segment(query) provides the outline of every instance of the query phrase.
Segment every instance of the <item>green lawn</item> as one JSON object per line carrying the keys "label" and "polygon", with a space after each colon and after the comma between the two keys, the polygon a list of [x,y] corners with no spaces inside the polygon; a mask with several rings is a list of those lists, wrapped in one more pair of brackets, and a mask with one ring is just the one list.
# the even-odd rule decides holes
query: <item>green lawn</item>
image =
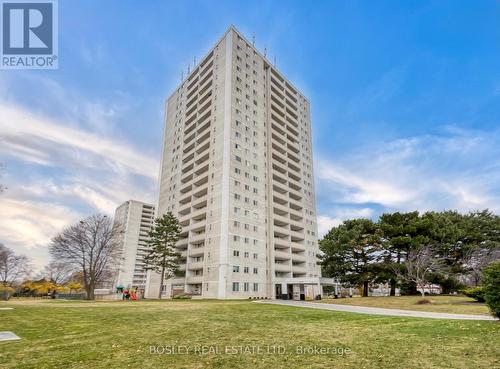
{"label": "green lawn", "polygon": [[420,296],[398,296],[396,297],[359,297],[335,299],[324,299],[318,302],[347,305],[351,305],[384,308],[435,312],[463,314],[467,314],[490,315],[489,310],[484,303],[479,303],[472,299],[464,296],[431,296],[425,297],[433,302],[429,304],[420,305],[416,302],[422,299]]}
{"label": "green lawn", "polygon": [[[14,307],[14,310],[0,310],[0,331],[9,330],[22,337],[22,341],[0,342],[0,368],[40,369],[75,368],[262,368],[270,369],[283,368],[405,368],[500,368],[500,323],[491,321],[465,321],[384,317],[253,303],[248,301],[196,301],[86,302],[45,301],[12,301],[0,303],[0,307]],[[190,346],[191,350],[200,345],[216,345],[223,352],[225,346],[258,346],[263,350],[272,345],[285,346],[286,354],[221,354],[155,355],[149,353],[151,345],[177,345]],[[295,351],[297,346],[315,346],[327,348],[349,348],[351,352],[342,356],[337,354],[298,355]]]}

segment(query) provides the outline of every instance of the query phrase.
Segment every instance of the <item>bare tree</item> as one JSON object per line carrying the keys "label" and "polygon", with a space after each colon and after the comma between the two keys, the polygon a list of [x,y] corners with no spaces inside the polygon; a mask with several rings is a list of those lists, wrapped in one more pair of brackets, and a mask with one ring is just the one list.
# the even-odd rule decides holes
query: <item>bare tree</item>
{"label": "bare tree", "polygon": [[439,257],[431,246],[426,245],[421,247],[420,248],[409,252],[404,264],[404,269],[394,268],[394,272],[398,277],[400,279],[407,282],[412,282],[416,284],[417,288],[423,297],[425,296],[425,289],[429,283],[428,278],[431,273],[440,272],[445,272],[447,269],[445,264],[441,257]]}
{"label": "bare tree", "polygon": [[70,266],[63,262],[56,260],[52,260],[48,265],[47,264],[41,274],[41,278],[44,278],[58,285],[64,284],[70,281],[72,273]]}
{"label": "bare tree", "polygon": [[467,282],[472,284],[477,287],[481,281],[483,269],[487,266],[494,261],[500,260],[500,248],[480,248],[482,247],[471,250],[464,257],[463,265],[467,271],[466,275],[467,279]]}
{"label": "bare tree", "polygon": [[7,285],[12,285],[20,281],[20,279],[29,275],[32,268],[29,258],[23,255],[18,255],[12,250],[0,244],[0,284]]}
{"label": "bare tree", "polygon": [[94,289],[107,278],[118,262],[120,255],[119,236],[121,232],[121,228],[113,225],[113,221],[105,215],[97,214],[84,219],[78,223],[66,228],[59,234],[53,238],[49,246],[49,250],[53,259],[66,264],[70,272],[81,272],[84,287],[87,294],[87,299],[94,300]]}

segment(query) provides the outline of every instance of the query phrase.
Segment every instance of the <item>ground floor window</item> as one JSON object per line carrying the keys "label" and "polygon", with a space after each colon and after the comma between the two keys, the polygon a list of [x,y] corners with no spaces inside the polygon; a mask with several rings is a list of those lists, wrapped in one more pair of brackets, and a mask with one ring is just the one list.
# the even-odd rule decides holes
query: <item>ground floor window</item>
{"label": "ground floor window", "polygon": [[248,282],[244,282],[244,291],[247,292],[249,291],[249,284]]}
{"label": "ground floor window", "polygon": [[232,287],[233,292],[238,292],[239,290],[239,283],[237,282],[233,282]]}
{"label": "ground floor window", "polygon": [[253,290],[254,292],[258,292],[258,283],[254,283],[253,286]]}

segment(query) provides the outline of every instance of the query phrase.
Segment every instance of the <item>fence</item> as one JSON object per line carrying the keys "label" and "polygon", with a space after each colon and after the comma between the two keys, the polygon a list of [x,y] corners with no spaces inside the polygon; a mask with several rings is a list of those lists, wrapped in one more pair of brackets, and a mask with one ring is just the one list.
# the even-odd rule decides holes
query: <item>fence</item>
{"label": "fence", "polygon": [[49,294],[45,294],[25,292],[15,292],[12,297],[17,298],[21,298],[44,299],[51,299],[53,298],[60,299],[75,300],[81,300],[85,299],[86,295],[85,293],[58,293],[53,297],[53,296]]}

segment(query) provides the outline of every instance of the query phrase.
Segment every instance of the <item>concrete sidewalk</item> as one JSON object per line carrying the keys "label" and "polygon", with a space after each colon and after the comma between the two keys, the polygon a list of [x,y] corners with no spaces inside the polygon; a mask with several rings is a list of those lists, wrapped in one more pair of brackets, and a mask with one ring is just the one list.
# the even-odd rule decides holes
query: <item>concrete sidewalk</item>
{"label": "concrete sidewalk", "polygon": [[356,306],[302,301],[282,300],[265,300],[261,301],[256,301],[256,303],[281,305],[308,308],[356,313],[378,315],[404,317],[426,318],[437,319],[475,320],[487,320],[491,321],[498,320],[491,316],[483,315],[454,314],[430,312],[407,310]]}

